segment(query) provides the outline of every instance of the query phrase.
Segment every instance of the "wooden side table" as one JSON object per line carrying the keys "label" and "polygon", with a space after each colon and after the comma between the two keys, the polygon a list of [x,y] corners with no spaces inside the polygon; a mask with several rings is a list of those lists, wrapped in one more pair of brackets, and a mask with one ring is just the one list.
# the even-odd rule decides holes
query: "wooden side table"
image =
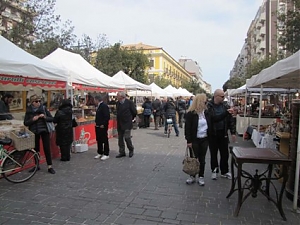
{"label": "wooden side table", "polygon": [[[286,218],[282,208],[282,198],[287,180],[288,180],[288,168],[291,164],[291,160],[285,155],[278,151],[272,149],[264,148],[251,148],[231,147],[230,154],[231,152],[231,162],[232,182],[230,191],[226,198],[229,198],[236,190],[238,193],[238,200],[236,208],[233,216],[238,216],[241,207],[244,202],[250,195],[255,198],[258,192],[262,193],[267,199],[275,204],[279,211],[284,221],[286,221]],[[268,165],[265,171],[259,174],[257,169],[255,174],[253,175],[246,171],[242,168],[244,163],[264,164]],[[277,165],[275,164],[282,165],[282,173],[278,176],[274,176],[273,171],[273,165]],[[280,191],[278,196],[278,191],[272,181],[280,179],[283,178],[283,181],[281,185]],[[275,197],[270,196],[270,186],[273,187],[276,194]],[[234,168],[235,166],[237,169],[237,174],[235,177]],[[242,177],[244,182],[242,186]],[[235,187],[237,182],[237,188]]]}

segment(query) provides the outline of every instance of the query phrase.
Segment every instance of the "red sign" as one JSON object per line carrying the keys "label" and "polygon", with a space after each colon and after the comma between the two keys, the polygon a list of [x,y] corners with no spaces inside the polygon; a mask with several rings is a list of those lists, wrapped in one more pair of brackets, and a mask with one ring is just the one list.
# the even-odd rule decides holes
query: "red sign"
{"label": "red sign", "polygon": [[5,85],[9,84],[27,86],[36,86],[54,88],[52,87],[59,89],[65,89],[66,87],[66,82],[64,81],[59,81],[43,79],[35,78],[31,78],[19,76],[15,76],[9,75],[0,74],[0,83],[4,84]]}

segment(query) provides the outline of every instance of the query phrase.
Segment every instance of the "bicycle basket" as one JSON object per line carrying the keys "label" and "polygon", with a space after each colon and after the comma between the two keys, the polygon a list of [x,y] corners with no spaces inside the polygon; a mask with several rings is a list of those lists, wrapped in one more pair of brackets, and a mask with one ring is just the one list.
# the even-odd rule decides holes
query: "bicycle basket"
{"label": "bicycle basket", "polygon": [[167,124],[171,124],[173,122],[171,118],[170,118],[166,120],[167,122]]}
{"label": "bicycle basket", "polygon": [[25,127],[22,131],[23,135],[20,135],[20,130],[14,131],[13,130],[10,134],[10,138],[12,139],[14,147],[18,150],[22,150],[34,148],[35,146],[35,135],[30,131],[26,128]]}

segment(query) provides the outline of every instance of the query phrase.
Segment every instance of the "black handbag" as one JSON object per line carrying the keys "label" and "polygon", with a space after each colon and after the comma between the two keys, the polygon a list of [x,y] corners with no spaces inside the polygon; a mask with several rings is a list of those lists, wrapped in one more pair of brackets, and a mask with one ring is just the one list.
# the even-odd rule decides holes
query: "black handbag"
{"label": "black handbag", "polygon": [[77,127],[78,125],[78,124],[75,118],[73,118],[72,121],[72,127]]}
{"label": "black handbag", "polygon": [[[194,152],[192,148],[190,149],[191,151],[189,151],[189,147],[187,147],[186,150],[185,157],[183,161],[183,172],[191,176],[194,176],[198,174],[199,172],[199,168],[200,164],[197,158],[195,158]],[[190,155],[190,152],[191,152],[192,155]]]}

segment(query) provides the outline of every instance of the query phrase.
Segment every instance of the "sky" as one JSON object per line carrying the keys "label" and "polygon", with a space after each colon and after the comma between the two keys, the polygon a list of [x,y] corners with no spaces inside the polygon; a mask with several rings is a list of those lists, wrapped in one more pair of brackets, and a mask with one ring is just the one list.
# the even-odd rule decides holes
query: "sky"
{"label": "sky", "polygon": [[83,0],[56,0],[56,4],[55,13],[61,16],[62,21],[70,20],[75,28],[74,32],[79,39],[85,34],[91,37],[95,42],[99,34],[105,34],[110,44],[120,43],[127,44],[142,43],[162,48],[177,61],[182,57],[196,61],[202,69],[203,79],[207,82],[212,85],[212,91],[221,87],[229,78],[230,70],[234,67],[234,62],[241,51],[243,45],[250,25],[263,1],[264,0]]}

